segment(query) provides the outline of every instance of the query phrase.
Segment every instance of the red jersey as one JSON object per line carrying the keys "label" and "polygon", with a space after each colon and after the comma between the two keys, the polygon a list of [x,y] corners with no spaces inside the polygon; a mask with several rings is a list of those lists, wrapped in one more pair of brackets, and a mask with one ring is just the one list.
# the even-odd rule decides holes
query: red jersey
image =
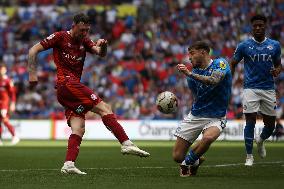
{"label": "red jersey", "polygon": [[70,31],[59,31],[61,32],[56,32],[52,34],[48,37],[41,41],[40,44],[46,49],[53,48],[54,61],[57,67],[57,83],[63,83],[66,77],[73,79],[77,81],[80,81],[84,64],[85,57],[87,52],[91,52],[91,48],[96,44],[88,38],[84,38],[80,43],[72,38]]}
{"label": "red jersey", "polygon": [[0,104],[8,104],[10,99],[11,99],[12,102],[15,102],[16,100],[16,96],[13,82],[12,81],[8,76],[3,76],[5,77],[0,78]]}

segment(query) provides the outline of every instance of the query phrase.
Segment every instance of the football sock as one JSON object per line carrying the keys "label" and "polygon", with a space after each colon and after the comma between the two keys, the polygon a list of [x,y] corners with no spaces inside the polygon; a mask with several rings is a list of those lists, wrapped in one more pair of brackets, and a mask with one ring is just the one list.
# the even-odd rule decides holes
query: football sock
{"label": "football sock", "polygon": [[272,127],[264,126],[261,134],[260,137],[263,141],[270,137],[272,134],[274,130],[274,127]]}
{"label": "football sock", "polygon": [[67,153],[66,154],[65,162],[67,161],[71,161],[75,162],[79,153],[79,150],[82,139],[81,137],[75,134],[71,134],[68,141]]}
{"label": "football sock", "polygon": [[114,135],[119,141],[121,144],[125,141],[129,140],[129,139],[124,130],[122,126],[118,123],[116,118],[114,114],[108,114],[104,116],[103,115],[102,120],[104,124]]}
{"label": "football sock", "polygon": [[191,165],[195,164],[195,163],[199,158],[199,156],[192,151],[194,150],[190,150],[189,154],[186,156],[184,162],[185,160],[186,165]]}
{"label": "football sock", "polygon": [[254,133],[255,122],[248,122],[247,120],[246,125],[244,131],[244,135],[245,143],[246,153],[248,154],[252,154],[253,145]]}
{"label": "football sock", "polygon": [[4,124],[7,128],[13,137],[14,135],[15,137],[15,130],[13,126],[8,122],[10,121],[5,120],[7,121],[3,121]]}
{"label": "football sock", "polygon": [[133,143],[129,140],[125,140],[127,141],[122,142],[122,145],[127,145],[125,146],[133,145]]}

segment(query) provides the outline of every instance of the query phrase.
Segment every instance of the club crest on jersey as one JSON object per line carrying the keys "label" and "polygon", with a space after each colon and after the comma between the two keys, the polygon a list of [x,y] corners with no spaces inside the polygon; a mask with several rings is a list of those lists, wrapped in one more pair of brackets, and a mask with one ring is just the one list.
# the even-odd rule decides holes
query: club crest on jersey
{"label": "club crest on jersey", "polygon": [[97,98],[95,94],[91,94],[91,96],[90,96],[92,100],[96,100]]}
{"label": "club crest on jersey", "polygon": [[222,61],[220,61],[220,65],[219,63],[220,68],[224,70],[225,68],[226,70],[226,64]]}
{"label": "club crest on jersey", "polygon": [[269,50],[273,50],[273,46],[272,45],[268,45],[267,47]]}

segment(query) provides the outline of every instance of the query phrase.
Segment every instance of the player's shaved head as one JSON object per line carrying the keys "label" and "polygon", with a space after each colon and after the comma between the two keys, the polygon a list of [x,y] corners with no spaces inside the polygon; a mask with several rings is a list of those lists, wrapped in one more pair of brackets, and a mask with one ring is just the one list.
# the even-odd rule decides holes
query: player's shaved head
{"label": "player's shaved head", "polygon": [[86,24],[90,24],[90,20],[89,16],[88,16],[83,13],[80,13],[76,14],[73,18],[74,25],[75,24],[77,24],[81,23]]}
{"label": "player's shaved head", "polygon": [[198,41],[194,43],[188,48],[188,51],[195,50],[193,49],[198,50],[205,50],[209,55],[210,49],[210,47],[208,43],[204,41]]}

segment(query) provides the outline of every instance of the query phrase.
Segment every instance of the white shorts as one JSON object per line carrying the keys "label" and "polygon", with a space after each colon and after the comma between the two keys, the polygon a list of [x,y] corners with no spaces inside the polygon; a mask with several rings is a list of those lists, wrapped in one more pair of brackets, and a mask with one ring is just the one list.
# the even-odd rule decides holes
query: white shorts
{"label": "white shorts", "polygon": [[243,94],[243,113],[249,113],[260,112],[263,114],[271,116],[276,116],[276,94],[275,90],[271,90],[251,89],[244,89]]}
{"label": "white shorts", "polygon": [[179,125],[174,135],[192,143],[196,140],[201,133],[208,128],[214,126],[217,127],[221,133],[226,126],[226,122],[227,122],[225,117],[221,118],[204,118],[193,116],[190,112]]}

